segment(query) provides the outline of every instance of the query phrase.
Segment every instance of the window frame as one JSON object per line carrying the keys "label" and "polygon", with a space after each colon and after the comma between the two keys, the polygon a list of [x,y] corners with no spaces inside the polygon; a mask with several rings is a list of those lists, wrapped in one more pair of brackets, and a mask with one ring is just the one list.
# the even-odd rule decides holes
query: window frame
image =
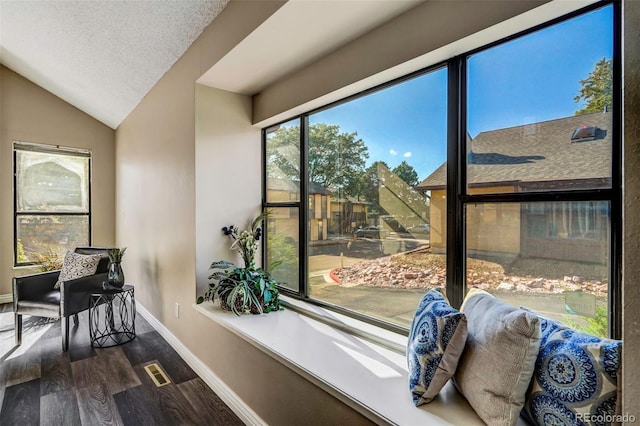
{"label": "window frame", "polygon": [[[14,215],[13,222],[13,240],[14,244],[13,257],[13,267],[28,267],[38,264],[34,261],[24,262],[18,262],[18,221],[20,217],[31,216],[57,216],[80,217],[87,217],[88,223],[88,238],[87,245],[90,245],[92,241],[92,152],[88,149],[82,149],[29,142],[14,140],[12,145],[13,157],[13,211]],[[41,153],[49,153],[57,155],[65,155],[71,157],[76,157],[87,158],[88,163],[87,202],[87,208],[86,212],[59,212],[53,211],[31,212],[21,212],[18,208],[18,175],[17,171],[18,163],[17,156],[19,151],[27,151]]]}
{"label": "window frame", "polygon": [[[298,292],[282,287],[281,292],[288,295],[402,334],[407,335],[408,329],[338,306],[310,297],[308,285],[308,213],[307,209],[308,197],[307,172],[308,150],[307,129],[309,116],[316,113],[401,83],[414,77],[446,67],[448,71],[447,126],[447,189],[446,293],[453,306],[460,307],[466,292],[466,226],[464,214],[465,206],[472,204],[545,202],[560,201],[610,201],[610,226],[611,238],[609,248],[610,259],[608,305],[610,338],[620,339],[622,334],[621,300],[622,262],[622,109],[621,6],[619,0],[606,0],[591,5],[443,61],[321,107],[289,118],[262,130],[263,180],[263,208],[295,206],[299,209],[299,256],[300,260],[299,277],[299,288]],[[613,51],[612,151],[611,188],[560,190],[549,192],[470,194],[467,190],[466,155],[467,151],[467,59],[475,54],[607,6],[613,7]],[[293,121],[299,119],[300,135],[300,201],[291,203],[267,202],[266,172],[267,130],[271,127]],[[263,247],[263,257],[267,249],[266,238]]]}

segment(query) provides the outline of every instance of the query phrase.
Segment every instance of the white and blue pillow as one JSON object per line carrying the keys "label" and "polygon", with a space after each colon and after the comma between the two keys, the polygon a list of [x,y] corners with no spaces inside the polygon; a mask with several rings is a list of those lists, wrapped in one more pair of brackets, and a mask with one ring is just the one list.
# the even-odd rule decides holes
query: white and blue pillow
{"label": "white and blue pillow", "polygon": [[593,424],[588,420],[613,418],[616,413],[618,382],[617,376],[620,366],[622,346],[622,341],[600,338],[579,332],[546,318],[540,317],[542,334],[541,345],[532,382],[526,400],[525,409],[531,421],[539,425],[555,424],[572,425]]}
{"label": "white and blue pillow", "polygon": [[429,290],[421,300],[412,323],[408,340],[407,357],[409,372],[409,386],[414,404],[418,406],[432,401],[455,372],[460,357],[465,346],[467,335],[467,325],[465,315],[450,306],[442,294],[436,290]]}

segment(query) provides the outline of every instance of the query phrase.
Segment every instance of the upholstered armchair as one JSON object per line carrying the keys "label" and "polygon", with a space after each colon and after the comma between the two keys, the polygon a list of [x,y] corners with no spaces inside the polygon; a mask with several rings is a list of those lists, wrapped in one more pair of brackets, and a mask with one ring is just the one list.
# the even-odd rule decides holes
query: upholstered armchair
{"label": "upholstered armchair", "polygon": [[63,351],[67,351],[69,344],[69,317],[73,315],[75,325],[78,324],[78,313],[88,309],[89,307],[91,293],[102,288],[102,283],[107,281],[107,275],[109,259],[107,254],[108,248],[94,247],[77,247],[74,253],[85,254],[102,254],[95,275],[87,276],[62,282],[59,289],[54,288],[60,274],[60,270],[16,277],[13,278],[13,302],[15,321],[15,343],[18,347],[22,342],[22,315],[28,315],[61,319]]}

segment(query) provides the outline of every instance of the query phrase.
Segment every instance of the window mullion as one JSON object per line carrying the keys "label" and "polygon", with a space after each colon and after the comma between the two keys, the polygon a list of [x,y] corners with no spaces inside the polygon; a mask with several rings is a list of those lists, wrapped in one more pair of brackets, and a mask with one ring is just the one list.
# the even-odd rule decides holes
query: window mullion
{"label": "window mullion", "polygon": [[300,117],[300,197],[299,220],[299,250],[300,266],[299,271],[300,275],[299,282],[299,293],[302,298],[309,298],[309,286],[308,281],[309,272],[308,249],[308,203],[309,192],[308,189],[308,149],[309,145],[308,140],[308,115],[305,114]]}
{"label": "window mullion", "polygon": [[612,94],[613,111],[612,178],[611,214],[610,220],[611,226],[610,257],[611,261],[610,270],[608,310],[609,314],[609,337],[616,339],[622,339],[622,239],[622,214],[623,196],[622,187],[623,183],[622,174],[623,157],[622,152],[622,110],[623,106],[622,99],[622,5],[618,2],[613,2],[613,71]]}
{"label": "window mullion", "polygon": [[451,60],[448,67],[448,74],[447,151],[447,200],[446,281],[446,293],[453,306],[459,307],[463,300],[465,291],[464,286],[465,259],[464,222],[462,201],[463,190],[466,186],[464,180],[465,168],[464,163],[465,141],[464,135],[466,131],[465,119],[465,99],[466,95],[465,78],[465,65],[464,58],[458,57]]}

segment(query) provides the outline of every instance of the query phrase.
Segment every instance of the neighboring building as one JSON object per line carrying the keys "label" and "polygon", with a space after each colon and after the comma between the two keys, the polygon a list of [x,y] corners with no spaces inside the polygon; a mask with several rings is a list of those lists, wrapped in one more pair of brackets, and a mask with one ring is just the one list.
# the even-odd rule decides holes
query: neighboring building
{"label": "neighboring building", "polygon": [[308,206],[309,210],[308,215],[309,231],[308,233],[310,241],[325,240],[328,238],[330,205],[331,199],[331,192],[327,189],[317,184],[310,182],[308,186],[308,199],[309,197]]}
{"label": "neighboring building", "polygon": [[371,203],[362,200],[355,197],[350,197],[340,198],[337,191],[332,191],[332,195],[330,201],[330,215],[328,225],[328,230],[330,234],[347,235],[351,235],[357,228],[360,225],[368,222]]}
{"label": "neighboring building", "polygon": [[[565,189],[610,188],[612,172],[611,112],[603,112],[576,116],[485,132],[468,141],[469,148],[467,174],[468,194],[487,193],[523,192]],[[483,204],[466,212],[467,234],[467,249],[472,252],[500,252],[532,257],[542,257],[588,261],[592,259],[595,251],[603,254],[602,259],[606,259],[609,235],[607,203],[595,202],[563,203]],[[430,227],[433,251],[444,251],[446,239],[446,162],[416,187],[419,191],[431,193]],[[486,232],[494,228],[496,232]]]}
{"label": "neighboring building", "polygon": [[[317,184],[310,183],[308,196],[309,218],[309,235],[310,241],[324,240],[328,238],[328,234],[349,235],[355,230],[357,224],[367,223],[369,203],[352,197],[344,199],[337,197],[337,191],[325,188]],[[287,201],[298,200],[300,196],[299,183],[287,179],[269,178],[267,184],[267,198],[271,201]],[[287,209],[277,209],[271,217],[271,231],[274,231],[274,226],[278,226],[281,234],[297,239],[297,235],[288,235],[286,230],[297,230],[298,217],[296,212],[291,212]]]}

